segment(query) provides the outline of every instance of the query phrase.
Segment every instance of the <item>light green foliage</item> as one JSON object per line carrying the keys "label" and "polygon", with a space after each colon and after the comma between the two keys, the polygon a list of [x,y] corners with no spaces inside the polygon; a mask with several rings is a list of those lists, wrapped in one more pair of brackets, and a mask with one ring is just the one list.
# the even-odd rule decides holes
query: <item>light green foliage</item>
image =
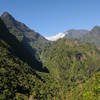
{"label": "light green foliage", "polygon": [[[100,52],[97,48],[97,47],[91,44],[82,42],[78,42],[77,40],[73,39],[61,39],[55,42],[52,45],[35,31],[31,30],[26,26],[24,24],[17,21],[10,15],[6,12],[1,16],[2,20],[0,18],[0,100],[54,100],[100,100]],[[39,55],[39,58],[41,58],[42,63],[41,63],[35,59],[34,55],[35,54]],[[99,37],[98,31],[100,31],[97,26],[92,30],[92,34],[95,30]],[[99,39],[96,40],[99,41]],[[3,24],[5,23],[6,25]],[[35,50],[32,49],[34,48]]]}
{"label": "light green foliage", "polygon": [[56,81],[57,79],[59,82],[59,84],[63,84],[60,86],[63,86],[69,90],[73,89],[73,87],[75,87],[81,83],[83,83],[92,76],[92,75],[100,70],[100,61],[99,63],[100,58],[100,54],[96,47],[90,44],[86,43],[80,43],[76,40],[62,39],[56,42],[43,54],[45,56],[42,58],[44,65],[44,66],[48,68],[52,76],[56,77]]}
{"label": "light green foliage", "polygon": [[97,73],[85,83],[83,84],[81,84],[77,87],[71,91],[67,93],[67,99],[70,100],[99,100],[100,98],[100,72],[98,73]]}

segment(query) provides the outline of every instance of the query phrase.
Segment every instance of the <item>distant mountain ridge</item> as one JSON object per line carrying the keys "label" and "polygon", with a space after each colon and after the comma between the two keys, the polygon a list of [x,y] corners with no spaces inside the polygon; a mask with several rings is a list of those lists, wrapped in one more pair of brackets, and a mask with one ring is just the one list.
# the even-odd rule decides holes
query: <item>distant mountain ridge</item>
{"label": "distant mountain ridge", "polygon": [[92,31],[90,31],[78,40],[88,42],[94,44],[98,46],[100,46],[100,26],[96,26],[98,25],[94,26],[91,30]]}
{"label": "distant mountain ridge", "polygon": [[82,37],[89,32],[88,30],[84,29],[73,29],[66,31],[69,33],[64,37],[69,38],[74,38],[78,39]]}
{"label": "distant mountain ridge", "polygon": [[68,38],[72,39],[72,38],[76,39],[80,41],[91,43],[97,46],[100,46],[100,26],[97,25],[93,27],[90,31],[81,29],[82,30],[74,30],[74,29],[67,31],[69,33],[63,38]]}
{"label": "distant mountain ridge", "polygon": [[75,39],[79,40],[80,41],[91,43],[95,45],[100,47],[100,26],[97,25],[95,26],[89,31],[85,29],[72,29],[65,32],[62,32],[61,35],[57,34],[56,36],[47,37],[47,39],[51,41],[55,41],[61,38]]}

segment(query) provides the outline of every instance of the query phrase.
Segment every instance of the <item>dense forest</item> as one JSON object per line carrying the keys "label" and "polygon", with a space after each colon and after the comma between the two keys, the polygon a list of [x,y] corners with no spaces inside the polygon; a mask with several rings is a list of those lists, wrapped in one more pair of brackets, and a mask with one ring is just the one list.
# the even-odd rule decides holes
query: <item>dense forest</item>
{"label": "dense forest", "polygon": [[[79,37],[81,37],[81,38],[77,40],[78,39],[74,39],[66,37],[62,39],[60,39],[54,42],[51,42],[47,40],[42,36],[38,33],[33,30],[29,29],[27,26],[20,22],[15,20],[9,13],[5,12],[0,18],[0,100],[99,100],[100,98],[100,54],[99,43],[97,40],[94,44],[94,41],[99,35],[100,28],[98,26],[94,27],[91,31],[87,32],[85,29],[85,35]],[[94,38],[93,42],[92,43],[92,38]],[[75,31],[76,33],[81,31]],[[90,33],[92,34],[90,38]]]}
{"label": "dense forest", "polygon": [[[55,82],[53,77],[48,74],[48,72],[46,69],[42,68],[42,66],[41,62],[38,61],[34,58],[36,57],[31,57],[29,52],[28,52],[27,48],[26,48],[17,40],[15,36],[14,36],[10,33],[9,32],[1,19],[0,20],[0,100],[27,100],[30,98],[35,98],[39,100],[48,100],[49,98],[53,98],[57,95],[54,95],[59,91],[59,87],[56,84],[56,80]],[[36,71],[37,69],[38,73]],[[30,55],[30,59],[29,57]],[[45,91],[44,89],[45,87]],[[52,80],[49,80],[50,79]]]}

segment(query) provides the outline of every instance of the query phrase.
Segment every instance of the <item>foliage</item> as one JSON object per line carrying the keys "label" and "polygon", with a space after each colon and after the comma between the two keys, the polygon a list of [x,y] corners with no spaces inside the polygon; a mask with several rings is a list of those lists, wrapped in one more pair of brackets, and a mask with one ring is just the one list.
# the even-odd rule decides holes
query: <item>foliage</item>
{"label": "foliage", "polygon": [[[0,18],[0,100],[35,100],[33,99],[40,100],[99,100],[100,98],[100,52],[97,48],[97,47],[91,44],[82,42],[78,42],[77,40],[73,39],[61,39],[55,42],[51,45],[51,43],[46,40],[40,35],[36,32],[30,29],[25,25],[22,23],[17,21],[10,15],[6,12],[1,16],[2,20]],[[100,31],[98,27],[95,27],[92,31],[92,36],[93,34],[96,30],[96,35],[94,35],[99,37],[99,31]],[[35,57],[34,54],[38,55],[42,62],[38,61]],[[88,37],[87,40],[89,39]]]}
{"label": "foliage", "polygon": [[99,63],[100,58],[100,54],[99,50],[96,49],[96,47],[90,44],[86,43],[80,43],[76,40],[62,39],[56,42],[46,51],[42,54],[44,55],[42,59],[44,64],[44,66],[48,68],[52,76],[56,77],[56,80],[60,82],[58,83],[62,85],[60,86],[65,86],[63,87],[68,89],[66,90],[70,90],[74,88],[78,85],[85,82],[87,80],[95,73],[99,71],[100,71],[100,61]]}
{"label": "foliage", "polygon": [[95,74],[93,74],[95,75],[86,82],[87,83],[81,84],[77,87],[71,91],[67,93],[67,99],[70,100],[99,100],[100,98],[100,72]]}
{"label": "foliage", "polygon": [[[58,93],[60,88],[56,84],[56,82],[53,77],[49,74],[44,72],[39,72],[35,70],[36,67],[40,67],[38,68],[41,69],[40,64],[40,62],[36,61],[35,57],[31,58],[31,55],[28,53],[26,48],[24,48],[22,44],[11,34],[9,32],[5,26],[1,19],[0,20],[0,100],[28,100],[31,96],[35,99],[40,100],[49,100],[55,98],[57,93]],[[33,61],[33,66],[29,66],[28,59],[31,61]],[[27,57],[29,57],[30,55],[30,58]],[[42,69],[41,71],[43,71]]]}

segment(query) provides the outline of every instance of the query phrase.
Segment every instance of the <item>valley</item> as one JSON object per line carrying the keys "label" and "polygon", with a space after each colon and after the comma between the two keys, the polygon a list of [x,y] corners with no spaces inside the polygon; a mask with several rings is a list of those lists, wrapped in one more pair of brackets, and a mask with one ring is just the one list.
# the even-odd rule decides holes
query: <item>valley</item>
{"label": "valley", "polygon": [[4,12],[0,17],[0,100],[99,100],[100,98],[100,43],[100,26],[96,26],[91,30],[90,31],[85,29],[72,29],[65,32],[59,33],[58,35],[50,37],[45,37],[43,36],[39,33],[30,28],[23,23],[16,20],[12,15],[7,12]]}

